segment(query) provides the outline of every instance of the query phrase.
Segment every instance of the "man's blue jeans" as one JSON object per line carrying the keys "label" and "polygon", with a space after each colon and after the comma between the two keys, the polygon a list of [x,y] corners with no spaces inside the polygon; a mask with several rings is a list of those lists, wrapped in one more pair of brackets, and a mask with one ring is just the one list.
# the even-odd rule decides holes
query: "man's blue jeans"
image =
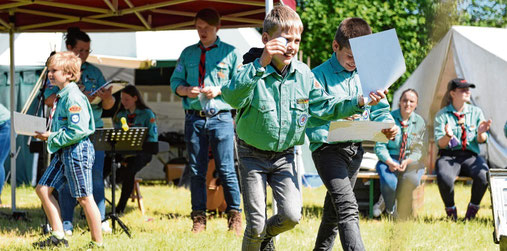
{"label": "man's blue jeans", "polygon": [[[380,183],[381,193],[385,202],[386,210],[391,213],[395,211],[395,202],[398,197],[398,213],[401,218],[406,218],[411,215],[412,201],[412,192],[420,183],[421,178],[424,173],[424,168],[417,162],[413,162],[408,166],[404,172],[394,171],[396,172],[391,172],[388,165],[381,161],[376,164],[376,169],[380,177]],[[391,156],[394,162],[399,163],[397,160],[399,156]]]}
{"label": "man's blue jeans", "polygon": [[9,120],[0,124],[0,194],[1,194],[3,187],[5,179],[5,174],[4,163],[10,151],[10,120]]}
{"label": "man's blue jeans", "polygon": [[[105,206],[104,183],[103,175],[104,161],[105,155],[104,151],[95,151],[95,161],[92,170],[93,197],[99,209],[101,216],[101,220],[105,219]],[[72,222],[73,220],[74,209],[77,204],[76,199],[71,196],[69,186],[65,185],[59,192],[59,203],[62,217],[62,221],[68,221]]]}
{"label": "man's blue jeans", "polygon": [[[243,196],[246,221],[247,222],[242,244],[242,250],[259,250],[261,244],[264,239],[272,237],[289,230],[293,228],[298,224],[301,217],[302,204],[301,195],[297,184],[297,174],[295,168],[294,148],[281,152],[272,152],[259,150],[239,140],[238,153],[240,160],[240,176]],[[267,219],[266,210],[266,187],[268,183],[272,189],[274,198],[277,203],[277,207],[278,213]]]}
{"label": "man's blue jeans", "polygon": [[189,164],[191,172],[191,187],[190,185],[191,197],[192,211],[206,211],[207,198],[206,187],[206,179],[209,157],[209,150],[210,146],[213,155],[221,183],[224,189],[224,195],[227,205],[226,211],[233,210],[240,211],[241,198],[237,176],[234,165],[234,129],[232,116],[230,112],[222,112],[212,117],[202,117],[192,114],[186,114],[185,123],[185,138],[189,160]]}

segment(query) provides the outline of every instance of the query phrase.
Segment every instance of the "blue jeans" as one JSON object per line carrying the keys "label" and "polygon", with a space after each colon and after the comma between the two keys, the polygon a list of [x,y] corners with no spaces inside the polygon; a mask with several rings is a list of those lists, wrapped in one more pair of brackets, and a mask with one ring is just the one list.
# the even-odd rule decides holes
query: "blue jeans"
{"label": "blue jeans", "polygon": [[[297,185],[297,174],[295,169],[294,156],[294,149],[292,148],[283,152],[272,152],[259,150],[239,140],[238,147],[238,151],[240,163],[240,174],[246,221],[246,227],[243,239],[242,250],[259,250],[262,241],[266,238],[272,237],[289,230],[293,228],[298,224],[301,217],[302,204],[301,195]],[[277,203],[278,213],[267,219],[266,212],[266,182],[272,189],[274,198]]]}
{"label": "blue jeans", "polygon": [[191,197],[192,211],[205,211],[207,202],[206,185],[206,179],[209,157],[209,147],[211,146],[212,152],[221,183],[224,189],[224,195],[227,205],[227,211],[232,210],[240,211],[241,194],[240,194],[238,180],[234,165],[234,133],[233,120],[230,112],[223,112],[211,117],[202,117],[192,114],[186,114],[185,121],[185,138],[189,159],[189,164],[191,172],[191,187],[190,185]]}
{"label": "blue jeans", "polygon": [[5,180],[5,174],[4,163],[10,151],[10,120],[9,120],[0,124],[0,196],[2,191]]}
{"label": "blue jeans", "polygon": [[[394,171],[396,172],[391,172],[388,165],[381,161],[376,164],[376,169],[380,177],[380,183],[381,193],[384,199],[387,212],[394,212],[396,199],[398,198],[398,212],[400,217],[405,218],[411,215],[412,201],[412,192],[420,183],[421,178],[424,173],[424,167],[416,161],[409,164],[404,172]],[[391,156],[394,162],[399,163],[397,160],[399,156]]]}
{"label": "blue jeans", "polygon": [[[105,219],[105,206],[104,183],[103,175],[104,161],[105,155],[104,151],[95,151],[95,161],[92,168],[92,173],[93,195],[95,201],[99,209],[101,216],[101,220]],[[64,186],[59,192],[59,203],[61,212],[62,220],[72,222],[73,220],[74,209],[77,204],[76,199],[72,197],[70,193],[69,186]]]}

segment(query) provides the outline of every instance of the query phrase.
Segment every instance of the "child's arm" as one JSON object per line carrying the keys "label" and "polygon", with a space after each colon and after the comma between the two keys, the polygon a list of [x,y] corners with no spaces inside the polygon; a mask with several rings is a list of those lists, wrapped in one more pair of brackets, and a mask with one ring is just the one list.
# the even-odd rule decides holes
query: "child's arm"
{"label": "child's arm", "polygon": [[158,132],[156,122],[156,118],[154,113],[150,110],[148,110],[148,121],[145,122],[146,125],[148,129],[148,135],[146,141],[149,142],[157,142],[158,140]]}
{"label": "child's arm", "polygon": [[199,87],[197,86],[191,86],[186,80],[187,74],[187,70],[185,64],[186,58],[188,54],[186,48],[181,54],[170,80],[170,86],[172,90],[177,96],[184,97],[186,96],[190,98],[196,98],[200,92]]}
{"label": "child's arm", "polygon": [[249,104],[252,98],[257,82],[264,76],[265,68],[261,66],[258,58],[252,63],[250,63],[243,66],[241,68],[228,84],[222,87],[222,97],[228,104],[237,109],[241,108]]}
{"label": "child's arm", "polygon": [[90,134],[90,131],[94,131],[94,127],[90,129],[90,124],[91,116],[89,112],[88,104],[87,100],[80,97],[73,99],[68,99],[66,103],[58,104],[58,106],[61,105],[65,106],[65,114],[67,118],[68,123],[66,128],[64,127],[55,132],[51,132],[48,138],[48,145],[51,145],[60,148],[68,146],[77,143]]}

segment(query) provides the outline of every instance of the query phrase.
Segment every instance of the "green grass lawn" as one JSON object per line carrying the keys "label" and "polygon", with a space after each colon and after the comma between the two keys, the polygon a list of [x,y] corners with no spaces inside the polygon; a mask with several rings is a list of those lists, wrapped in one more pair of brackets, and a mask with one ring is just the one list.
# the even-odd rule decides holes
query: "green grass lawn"
{"label": "green grass lawn", "polygon": [[[160,183],[144,183],[141,187],[146,213],[143,217],[136,204],[129,201],[126,213],[121,219],[131,228],[133,235],[132,240],[121,232],[104,236],[107,250],[240,250],[242,239],[227,231],[226,218],[216,218],[208,220],[207,229],[203,234],[191,234],[190,205],[190,191]],[[425,184],[425,202],[416,219],[404,222],[393,222],[384,218],[371,220],[363,217],[360,222],[362,236],[367,250],[495,250],[499,249],[492,239],[493,224],[489,191],[484,197],[477,219],[470,222],[452,222],[445,219],[444,207],[435,184]],[[31,243],[39,239],[42,232],[40,226],[45,222],[39,201],[32,187],[19,187],[17,191],[17,208],[28,213],[29,221],[17,221],[0,218],[0,250],[22,250],[31,249]],[[325,193],[325,187],[315,188],[304,188],[303,192],[304,204],[302,221],[294,229],[280,235],[276,243],[277,250],[312,250],[322,213],[322,205]],[[85,219],[80,218],[80,210],[77,206],[74,235],[68,238],[72,249],[78,249],[86,245],[90,238]],[[456,184],[456,200],[459,218],[463,219],[470,194],[470,186]],[[3,202],[10,205],[10,187],[6,186],[2,193]],[[342,250],[338,239],[333,250]],[[0,212],[10,214],[10,208],[1,208]],[[106,197],[110,197],[111,191],[107,189]],[[115,193],[119,196],[120,190]]]}

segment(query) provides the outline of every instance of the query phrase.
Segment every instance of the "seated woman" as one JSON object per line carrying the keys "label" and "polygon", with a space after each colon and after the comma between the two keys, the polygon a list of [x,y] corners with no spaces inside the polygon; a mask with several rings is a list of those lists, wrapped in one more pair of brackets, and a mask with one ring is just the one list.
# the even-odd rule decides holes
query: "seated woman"
{"label": "seated woman", "polygon": [[[418,95],[416,91],[412,89],[407,89],[402,94],[399,103],[399,109],[391,112],[396,124],[401,129],[401,133],[397,134],[394,140],[391,140],[387,143],[377,143],[375,147],[375,152],[379,159],[376,168],[380,178],[381,195],[384,199],[386,212],[393,217],[398,212],[399,219],[409,218],[412,214],[412,192],[420,183],[421,178],[424,172],[424,167],[419,161],[422,155],[424,132],[425,134],[425,123],[421,116],[414,112],[418,103]],[[397,198],[397,207],[395,202]]]}
{"label": "seated woman", "polygon": [[[121,118],[125,118],[129,127],[148,127],[148,134],[144,142],[158,142],[158,135],[155,116],[151,109],[146,106],[141,97],[139,92],[136,87],[132,85],[127,85],[121,92],[121,103],[118,110],[114,116],[114,124],[115,128],[122,128]],[[127,202],[132,192],[136,173],[142,169],[147,164],[152,160],[152,153],[144,150],[132,156],[124,156],[122,162],[126,163],[126,168],[122,167],[119,171],[119,177],[122,181],[122,191],[116,210],[117,213],[123,213]]]}
{"label": "seated woman", "polygon": [[437,181],[440,193],[444,203],[447,216],[454,220],[457,220],[457,212],[454,199],[454,181],[458,175],[470,177],[473,179],[471,199],[466,212],[465,220],[469,220],[475,217],[479,209],[479,205],[484,195],[488,185],[487,177],[488,167],[483,158],[479,156],[480,151],[478,144],[486,142],[488,136],[487,132],[491,125],[492,120],[486,121],[481,109],[470,104],[470,88],[475,88],[475,85],[467,82],[466,80],[457,78],[450,81],[448,86],[447,97],[448,105],[443,108],[437,113],[434,123],[434,136],[439,148],[439,157],[436,161],[436,165]]}

